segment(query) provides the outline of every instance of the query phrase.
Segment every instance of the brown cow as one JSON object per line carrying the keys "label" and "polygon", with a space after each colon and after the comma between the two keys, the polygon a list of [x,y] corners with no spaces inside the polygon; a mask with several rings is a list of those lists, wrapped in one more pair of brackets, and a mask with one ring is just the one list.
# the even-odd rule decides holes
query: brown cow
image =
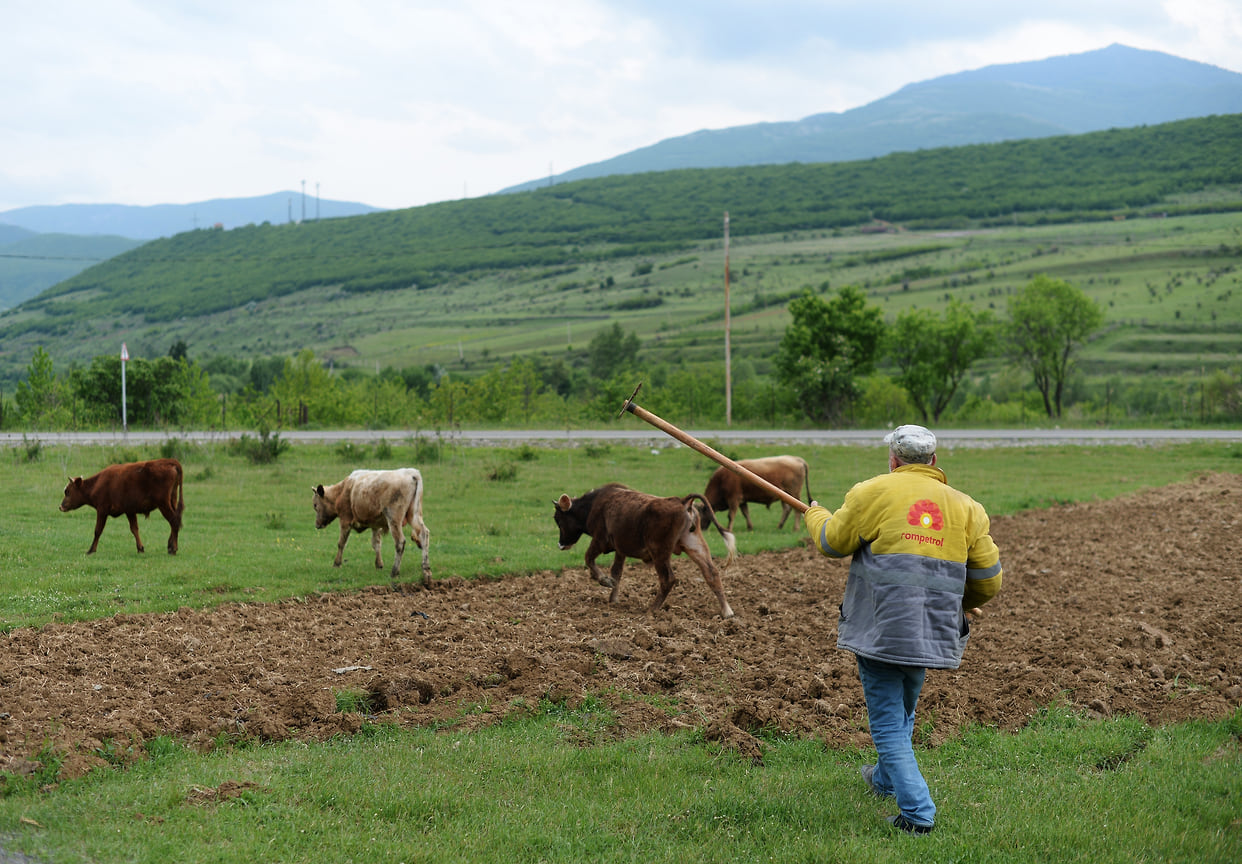
{"label": "brown cow", "polygon": [[375,553],[375,567],[382,570],[381,539],[383,533],[391,533],[395,544],[395,558],[390,575],[394,580],[398,577],[405,548],[404,526],[410,525],[412,538],[422,551],[422,569],[424,585],[431,585],[431,572],[429,564],[429,531],[422,517],[423,480],[420,472],[413,467],[393,470],[355,470],[347,478],[326,488],[321,484],[313,488],[313,504],[316,514],[316,528],[320,530],[340,518],[340,534],[334,566],[340,568],[344,549],[351,532],[372,531],[371,545]]}
{"label": "brown cow", "polygon": [[[734,614],[725,598],[720,576],[713,564],[711,554],[700,528],[699,516],[694,502],[704,502],[702,496],[694,494],[683,497],[660,497],[639,492],[618,483],[609,483],[573,500],[564,493],[556,503],[554,518],[559,529],[559,545],[562,550],[570,549],[584,533],[592,538],[585,556],[585,562],[593,578],[600,584],[612,588],[608,603],[617,603],[621,575],[626,557],[633,557],[652,564],[658,575],[658,593],[647,611],[650,615],[660,609],[675,583],[671,559],[672,555],[684,553],[699,567],[705,580],[718,599],[722,617],[729,618]],[[708,510],[711,522],[724,538],[728,551],[725,568],[735,559],[736,547],[733,535],[722,528]],[[609,552],[615,553],[609,577],[596,565],[596,557]]]}
{"label": "brown cow", "polygon": [[140,513],[148,517],[151,511],[158,509],[172,527],[166,548],[170,555],[178,552],[178,537],[184,511],[182,466],[176,459],[165,458],[147,461],[113,465],[88,478],[76,477],[69,480],[59,509],[64,513],[86,505],[92,506],[97,514],[93,541],[87,555],[95,552],[108,517],[126,516],[139,553],[144,552],[136,517]]}
{"label": "brown cow", "polygon": [[[767,505],[777,501],[781,502],[783,510],[778,529],[782,528],[793,507],[759,485],[726,467],[719,467],[709,479],[704,495],[714,511],[729,510],[727,529],[732,531],[735,514],[739,508],[745,519],[748,530],[754,530],[746,503],[751,502]],[[808,504],[812,499],[809,488],[809,468],[804,459],[795,456],[781,455],[745,460],[737,460],[739,464],[796,498],[805,485]],[[795,514],[794,528],[799,521]]]}

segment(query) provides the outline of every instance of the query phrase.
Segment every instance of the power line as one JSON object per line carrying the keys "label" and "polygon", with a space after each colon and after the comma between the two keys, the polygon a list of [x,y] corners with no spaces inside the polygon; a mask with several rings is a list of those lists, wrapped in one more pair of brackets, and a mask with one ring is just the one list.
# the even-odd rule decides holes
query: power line
{"label": "power line", "polygon": [[0,253],[0,258],[54,261],[82,261],[99,262],[108,260],[117,256],[98,257],[58,256],[17,254],[13,253]]}

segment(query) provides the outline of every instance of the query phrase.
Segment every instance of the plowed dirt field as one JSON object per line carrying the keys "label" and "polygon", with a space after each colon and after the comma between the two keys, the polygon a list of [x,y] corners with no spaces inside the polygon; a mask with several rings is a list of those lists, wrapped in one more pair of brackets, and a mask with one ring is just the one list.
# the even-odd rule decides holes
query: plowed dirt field
{"label": "plowed dirt field", "polygon": [[[679,580],[666,607],[653,617],[643,615],[656,581],[650,567],[630,562],[616,607],[580,566],[493,580],[443,579],[428,590],[409,585],[268,604],[248,604],[21,629],[0,637],[0,771],[28,772],[47,741],[64,754],[63,775],[81,774],[102,762],[97,752],[109,742],[141,752],[141,742],[166,734],[207,746],[224,733],[273,740],[323,738],[356,730],[365,721],[477,727],[532,708],[543,699],[578,703],[589,693],[610,705],[617,735],[694,726],[746,755],[761,758],[754,732],[767,727],[821,739],[831,745],[866,745],[865,711],[852,655],[835,649],[837,608],[849,566],[804,548],[743,556],[725,574],[725,590],[738,617],[725,621],[691,562],[674,559]],[[961,669],[930,672],[919,709],[936,744],[971,722],[1017,729],[1042,707],[1063,702],[1097,715],[1134,714],[1154,724],[1225,716],[1242,701],[1242,474],[1218,474],[1124,498],[995,518],[992,526],[1006,572],[1002,591],[976,625]],[[370,714],[337,711],[337,692],[365,694]]]}

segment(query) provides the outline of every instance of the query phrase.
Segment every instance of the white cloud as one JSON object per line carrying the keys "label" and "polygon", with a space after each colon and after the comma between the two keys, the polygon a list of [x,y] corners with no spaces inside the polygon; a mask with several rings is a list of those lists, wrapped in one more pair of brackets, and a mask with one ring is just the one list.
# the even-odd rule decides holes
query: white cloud
{"label": "white cloud", "polygon": [[1091,50],[1118,41],[1242,71],[1242,10],[1237,0],[1050,0],[1018,7],[981,0],[860,4],[851,0],[529,0],[369,0],[349,4],[316,0],[160,2],[156,0],[47,0],[8,7],[0,37],[0,88],[7,108],[0,120],[0,211],[18,206],[87,201],[148,204],[258,195],[318,182],[325,197],[396,208],[490,192],[701,129],[787,119],[856,107],[913,82],[981,66]]}

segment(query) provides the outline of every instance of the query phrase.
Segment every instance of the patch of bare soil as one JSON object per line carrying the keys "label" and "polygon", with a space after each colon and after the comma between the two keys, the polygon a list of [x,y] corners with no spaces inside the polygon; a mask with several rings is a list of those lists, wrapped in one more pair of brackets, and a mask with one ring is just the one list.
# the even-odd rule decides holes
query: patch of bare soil
{"label": "patch of bare soil", "polygon": [[[643,614],[656,586],[652,569],[632,561],[627,568],[619,605],[608,607],[606,590],[591,581],[578,556],[562,570],[494,580],[442,579],[429,591],[411,585],[277,603],[112,618],[18,630],[0,638],[0,771],[32,770],[46,741],[65,755],[63,774],[81,774],[102,761],[97,752],[111,741],[121,749],[167,734],[207,747],[220,736],[253,736],[267,740],[318,739],[358,730],[366,715],[336,710],[336,692],[365,693],[375,720],[411,725],[450,722],[472,729],[533,708],[543,698],[575,704],[590,692],[615,710],[618,735],[691,726],[755,759],[762,753],[751,733],[767,728],[818,738],[833,746],[868,744],[865,710],[852,655],[835,648],[837,612],[848,566],[804,548],[743,556],[725,573],[725,587],[737,618],[720,620],[712,596],[688,560],[674,561],[679,580],[665,608],[651,618]],[[1242,567],[1235,549],[1242,526],[1242,475],[1219,474],[1117,500],[1068,506],[993,519],[1005,569],[1004,587],[976,625],[961,669],[928,673],[920,717],[934,720],[933,743],[973,722],[1016,730],[1043,706],[1063,702],[1097,715],[1133,714],[1155,724],[1226,716],[1242,702]]]}

